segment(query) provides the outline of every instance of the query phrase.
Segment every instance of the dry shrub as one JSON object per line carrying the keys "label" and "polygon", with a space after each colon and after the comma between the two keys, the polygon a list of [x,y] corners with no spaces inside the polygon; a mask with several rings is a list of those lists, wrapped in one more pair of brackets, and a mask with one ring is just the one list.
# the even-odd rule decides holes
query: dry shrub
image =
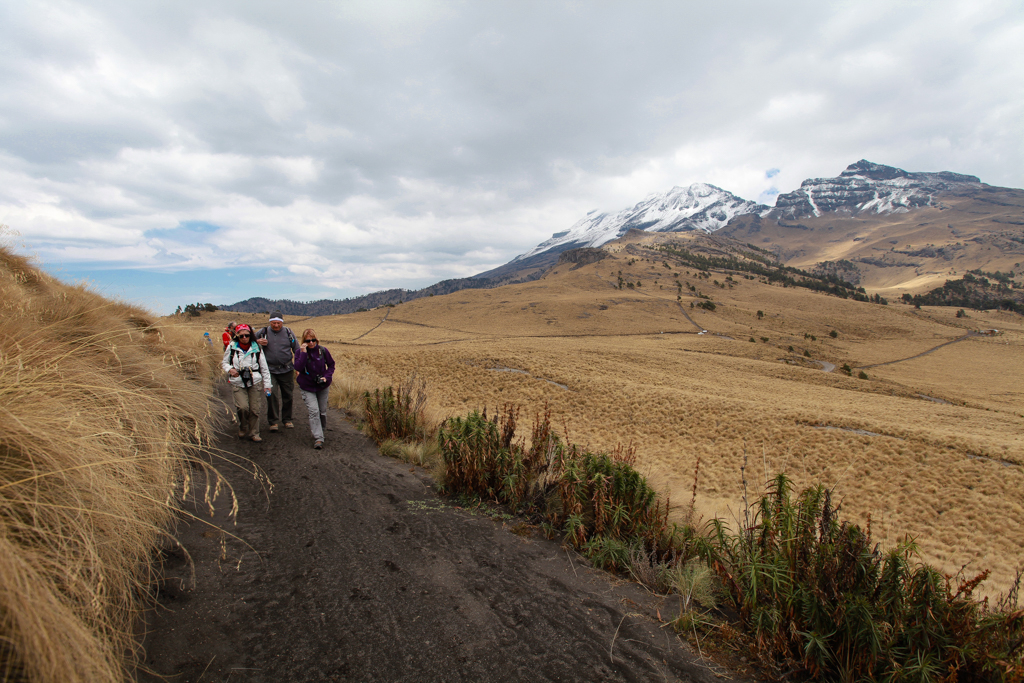
{"label": "dry shrub", "polygon": [[51,682],[123,680],[127,671],[123,653],[132,651],[132,623],[151,578],[154,550],[175,517],[174,505],[194,484],[196,456],[209,442],[209,382],[220,355],[194,334],[158,327],[142,309],[104,299],[80,286],[67,286],[40,272],[25,260],[0,247],[0,556],[0,679]]}

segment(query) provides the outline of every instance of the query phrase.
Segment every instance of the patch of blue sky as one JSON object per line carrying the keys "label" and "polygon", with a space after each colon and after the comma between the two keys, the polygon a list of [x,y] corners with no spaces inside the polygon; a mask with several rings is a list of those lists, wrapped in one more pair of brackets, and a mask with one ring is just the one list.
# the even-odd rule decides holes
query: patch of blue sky
{"label": "patch of blue sky", "polygon": [[86,284],[89,288],[103,296],[131,302],[159,315],[171,314],[177,307],[192,303],[231,304],[256,296],[278,299],[306,300],[338,295],[325,292],[310,293],[302,284],[272,280],[269,273],[255,268],[231,268],[165,272],[138,269],[73,266],[55,266],[43,263],[42,268],[48,273],[66,282],[74,284]]}
{"label": "patch of blue sky", "polygon": [[778,189],[773,186],[759,193],[758,202],[767,205],[774,205],[776,199],[780,192]]}
{"label": "patch of blue sky", "polygon": [[771,168],[766,171],[765,174],[766,179],[770,179],[776,177],[781,172],[779,168]]}
{"label": "patch of blue sky", "polygon": [[215,224],[203,221],[183,221],[173,228],[157,228],[146,231],[145,234],[148,237],[155,237],[165,239],[191,239],[198,235],[212,234],[223,228]]}

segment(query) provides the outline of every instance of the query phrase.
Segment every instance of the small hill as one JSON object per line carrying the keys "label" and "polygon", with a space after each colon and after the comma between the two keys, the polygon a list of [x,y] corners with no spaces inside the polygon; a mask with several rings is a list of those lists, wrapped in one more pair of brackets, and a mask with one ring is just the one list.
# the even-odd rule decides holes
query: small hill
{"label": "small hill", "polygon": [[997,309],[1024,313],[1024,290],[1017,281],[1013,280],[1015,273],[988,273],[979,270],[966,273],[962,278],[953,281],[947,280],[942,287],[936,288],[923,295],[914,295],[904,294],[902,298],[905,303],[911,303],[917,306],[927,305],[934,306],[955,306],[980,310]]}
{"label": "small hill", "polygon": [[402,303],[420,298],[447,294],[466,289],[486,289],[514,282],[525,282],[540,276],[542,269],[529,269],[527,273],[518,268],[505,275],[496,272],[493,277],[476,277],[445,280],[419,290],[391,289],[342,300],[323,299],[311,302],[300,302],[289,300],[272,300],[261,297],[256,297],[232,304],[218,306],[219,310],[243,313],[267,313],[277,310],[285,315],[314,316],[345,314]]}

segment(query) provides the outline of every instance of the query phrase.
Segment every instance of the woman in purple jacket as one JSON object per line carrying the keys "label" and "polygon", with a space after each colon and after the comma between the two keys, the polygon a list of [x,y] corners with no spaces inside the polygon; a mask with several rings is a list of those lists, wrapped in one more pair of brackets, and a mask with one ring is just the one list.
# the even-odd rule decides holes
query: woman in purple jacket
{"label": "woman in purple jacket", "polygon": [[336,363],[327,349],[319,345],[315,331],[307,328],[302,335],[302,341],[294,359],[294,367],[298,374],[297,382],[308,411],[310,427],[314,438],[314,449],[323,448],[329,389]]}

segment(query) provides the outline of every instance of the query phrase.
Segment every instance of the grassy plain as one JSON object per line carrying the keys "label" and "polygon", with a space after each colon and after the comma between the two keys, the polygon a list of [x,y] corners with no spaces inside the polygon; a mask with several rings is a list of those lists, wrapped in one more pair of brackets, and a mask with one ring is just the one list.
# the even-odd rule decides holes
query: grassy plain
{"label": "grassy plain", "polygon": [[[1014,314],[970,312],[970,319],[955,319],[951,311],[860,303],[798,289],[778,287],[713,272],[704,278],[644,250],[656,237],[625,246],[603,261],[576,269],[561,265],[539,281],[491,290],[465,291],[356,314],[316,318],[292,327],[312,326],[337,358],[343,374],[367,386],[401,382],[414,374],[425,381],[435,410],[445,416],[510,402],[537,411],[547,402],[571,440],[602,450],[631,442],[637,446],[643,472],[677,504],[688,504],[695,466],[700,458],[699,511],[734,521],[744,496],[743,464],[749,500],[775,472],[786,471],[799,486],[822,481],[834,487],[846,515],[863,523],[870,514],[876,535],[892,543],[908,534],[916,538],[926,558],[949,572],[965,564],[994,571],[986,589],[993,594],[1008,589],[1016,568],[1024,564],[1024,435],[1024,402],[1019,380],[1024,374],[1024,324]],[[912,357],[966,334],[968,327],[1000,329],[996,337],[971,337],[913,360],[867,369],[869,380],[857,379],[857,367]],[[690,307],[700,291],[718,304],[714,313]],[[853,377],[821,370],[816,361],[854,367]],[[616,287],[619,272],[634,288]]]}

